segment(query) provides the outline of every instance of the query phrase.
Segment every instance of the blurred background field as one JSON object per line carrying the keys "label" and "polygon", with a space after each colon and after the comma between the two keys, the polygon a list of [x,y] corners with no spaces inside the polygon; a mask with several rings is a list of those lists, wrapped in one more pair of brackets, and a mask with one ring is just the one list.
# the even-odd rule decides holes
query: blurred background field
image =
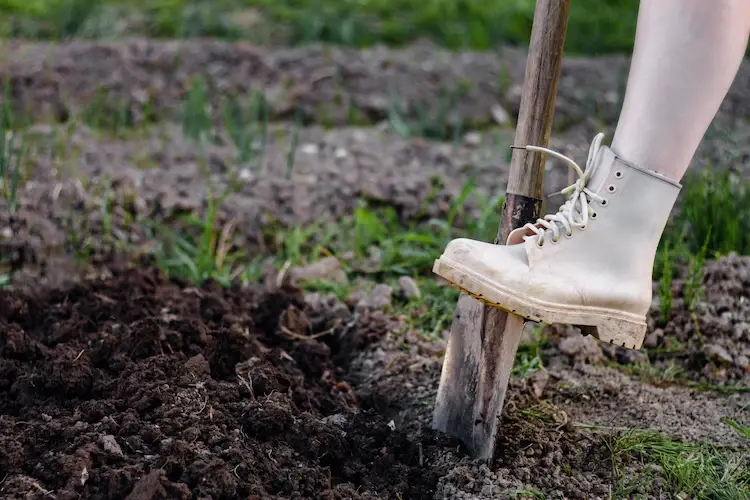
{"label": "blurred background field", "polygon": [[[377,0],[221,0],[197,2],[186,0],[123,1],[109,0],[3,0],[0,4],[2,15],[2,35],[9,36],[62,40],[72,37],[107,38],[128,33],[164,38],[217,37],[222,39],[293,45],[322,41],[350,46],[364,47],[376,44],[403,45],[425,37],[444,47],[457,50],[489,50],[505,44],[524,45],[528,43],[535,4],[533,0]],[[629,52],[632,47],[639,0],[576,0],[572,2],[566,46],[568,53],[589,54]]]}

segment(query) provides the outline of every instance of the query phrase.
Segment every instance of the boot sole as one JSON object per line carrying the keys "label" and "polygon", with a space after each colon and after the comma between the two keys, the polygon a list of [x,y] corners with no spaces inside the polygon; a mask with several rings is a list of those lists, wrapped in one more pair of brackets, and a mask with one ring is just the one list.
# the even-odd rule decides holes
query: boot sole
{"label": "boot sole", "polygon": [[532,321],[550,324],[560,323],[573,325],[582,328],[586,334],[590,334],[601,341],[631,349],[640,349],[645,337],[647,326],[643,317],[612,309],[588,306],[573,306],[518,296],[517,292],[489,282],[484,278],[458,263],[443,256],[434,262],[433,272],[446,280],[454,287],[493,307],[499,308]]}

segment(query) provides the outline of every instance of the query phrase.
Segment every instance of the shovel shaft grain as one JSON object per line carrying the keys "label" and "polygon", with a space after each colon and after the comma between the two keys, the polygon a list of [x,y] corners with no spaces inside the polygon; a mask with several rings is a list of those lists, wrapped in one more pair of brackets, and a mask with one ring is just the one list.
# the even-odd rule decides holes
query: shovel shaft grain
{"label": "shovel shaft grain", "polygon": [[[462,293],[456,308],[444,361],[433,418],[433,427],[459,439],[474,457],[490,461],[495,457],[499,420],[516,352],[525,321],[520,317],[486,305]],[[516,146],[532,145],[548,146],[561,64],[570,0],[537,0],[515,141]],[[540,215],[545,158],[542,154],[514,148],[505,200],[495,244],[504,244],[510,231],[535,220]]]}
{"label": "shovel shaft grain", "polygon": [[[520,107],[514,142],[515,146],[548,146],[550,139],[567,25],[570,0],[538,0],[535,11]],[[504,243],[512,230],[536,219],[541,209],[543,181],[546,155],[515,148],[512,155],[506,196],[496,243]]]}

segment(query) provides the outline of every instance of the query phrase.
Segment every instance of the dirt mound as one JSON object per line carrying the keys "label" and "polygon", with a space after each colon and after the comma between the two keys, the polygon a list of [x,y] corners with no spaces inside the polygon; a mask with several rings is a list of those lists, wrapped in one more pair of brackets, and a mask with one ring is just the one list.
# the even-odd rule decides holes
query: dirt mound
{"label": "dirt mound", "polygon": [[295,290],[264,292],[239,289],[197,288],[166,279],[152,271],[133,271],[102,281],[84,283],[68,289],[26,295],[5,291],[0,293],[0,435],[0,477],[7,478],[0,486],[3,498],[21,498],[53,490],[58,498],[229,498],[428,498],[435,490],[441,470],[432,463],[439,440],[428,431],[415,435],[392,429],[387,420],[361,402],[345,379],[347,363],[352,353],[380,337],[388,328],[383,316],[365,313],[354,317],[345,306],[312,310]]}
{"label": "dirt mound", "polygon": [[[745,385],[750,385],[750,257],[730,256],[706,263],[702,280],[696,282],[688,276],[673,283],[674,298],[670,318],[664,327],[651,330],[646,343],[649,348],[666,348],[653,357],[662,364],[673,362],[680,364],[696,377],[717,380],[743,380]],[[656,309],[651,316],[655,323],[659,317]],[[692,309],[688,304],[694,301],[696,305]]]}

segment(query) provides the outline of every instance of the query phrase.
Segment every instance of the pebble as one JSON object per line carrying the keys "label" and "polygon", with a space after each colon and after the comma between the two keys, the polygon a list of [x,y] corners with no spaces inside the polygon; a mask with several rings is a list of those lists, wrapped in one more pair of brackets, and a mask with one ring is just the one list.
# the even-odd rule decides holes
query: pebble
{"label": "pebble", "polygon": [[496,123],[500,125],[505,125],[510,123],[510,116],[508,112],[504,108],[498,104],[492,105],[491,112],[492,116]]}
{"label": "pebble", "polygon": [[470,132],[464,135],[464,143],[469,146],[478,146],[481,144],[482,138],[481,134],[477,132]]}
{"label": "pebble", "polygon": [[574,357],[577,359],[584,360],[593,363],[599,362],[603,360],[604,356],[597,340],[590,336],[575,335],[562,339],[558,347],[563,353]]}
{"label": "pebble", "polygon": [[101,443],[105,451],[110,454],[116,456],[121,457],[125,456],[124,455],[121,448],[113,435],[106,435],[101,438]]}
{"label": "pebble", "polygon": [[399,287],[400,295],[406,299],[417,298],[421,298],[421,292],[415,280],[408,276],[401,276],[398,281]]}
{"label": "pebble", "polygon": [[664,329],[658,328],[652,331],[647,335],[643,345],[648,348],[653,348],[658,346],[660,341],[664,336]]}
{"label": "pebble", "polygon": [[714,360],[732,364],[734,360],[727,350],[722,346],[715,344],[706,344],[704,347],[704,353],[710,358]]}
{"label": "pebble", "polygon": [[738,367],[742,369],[748,369],[749,366],[750,368],[750,358],[747,358],[749,357],[742,355],[738,355],[734,360],[734,364]]}
{"label": "pebble", "polygon": [[210,374],[210,366],[208,362],[202,354],[199,354],[188,359],[185,363],[185,370],[196,375],[205,374]]}
{"label": "pebble", "polygon": [[368,295],[361,299],[357,305],[357,309],[367,309],[378,310],[384,308],[392,303],[392,289],[390,286],[383,284],[378,284]]}

